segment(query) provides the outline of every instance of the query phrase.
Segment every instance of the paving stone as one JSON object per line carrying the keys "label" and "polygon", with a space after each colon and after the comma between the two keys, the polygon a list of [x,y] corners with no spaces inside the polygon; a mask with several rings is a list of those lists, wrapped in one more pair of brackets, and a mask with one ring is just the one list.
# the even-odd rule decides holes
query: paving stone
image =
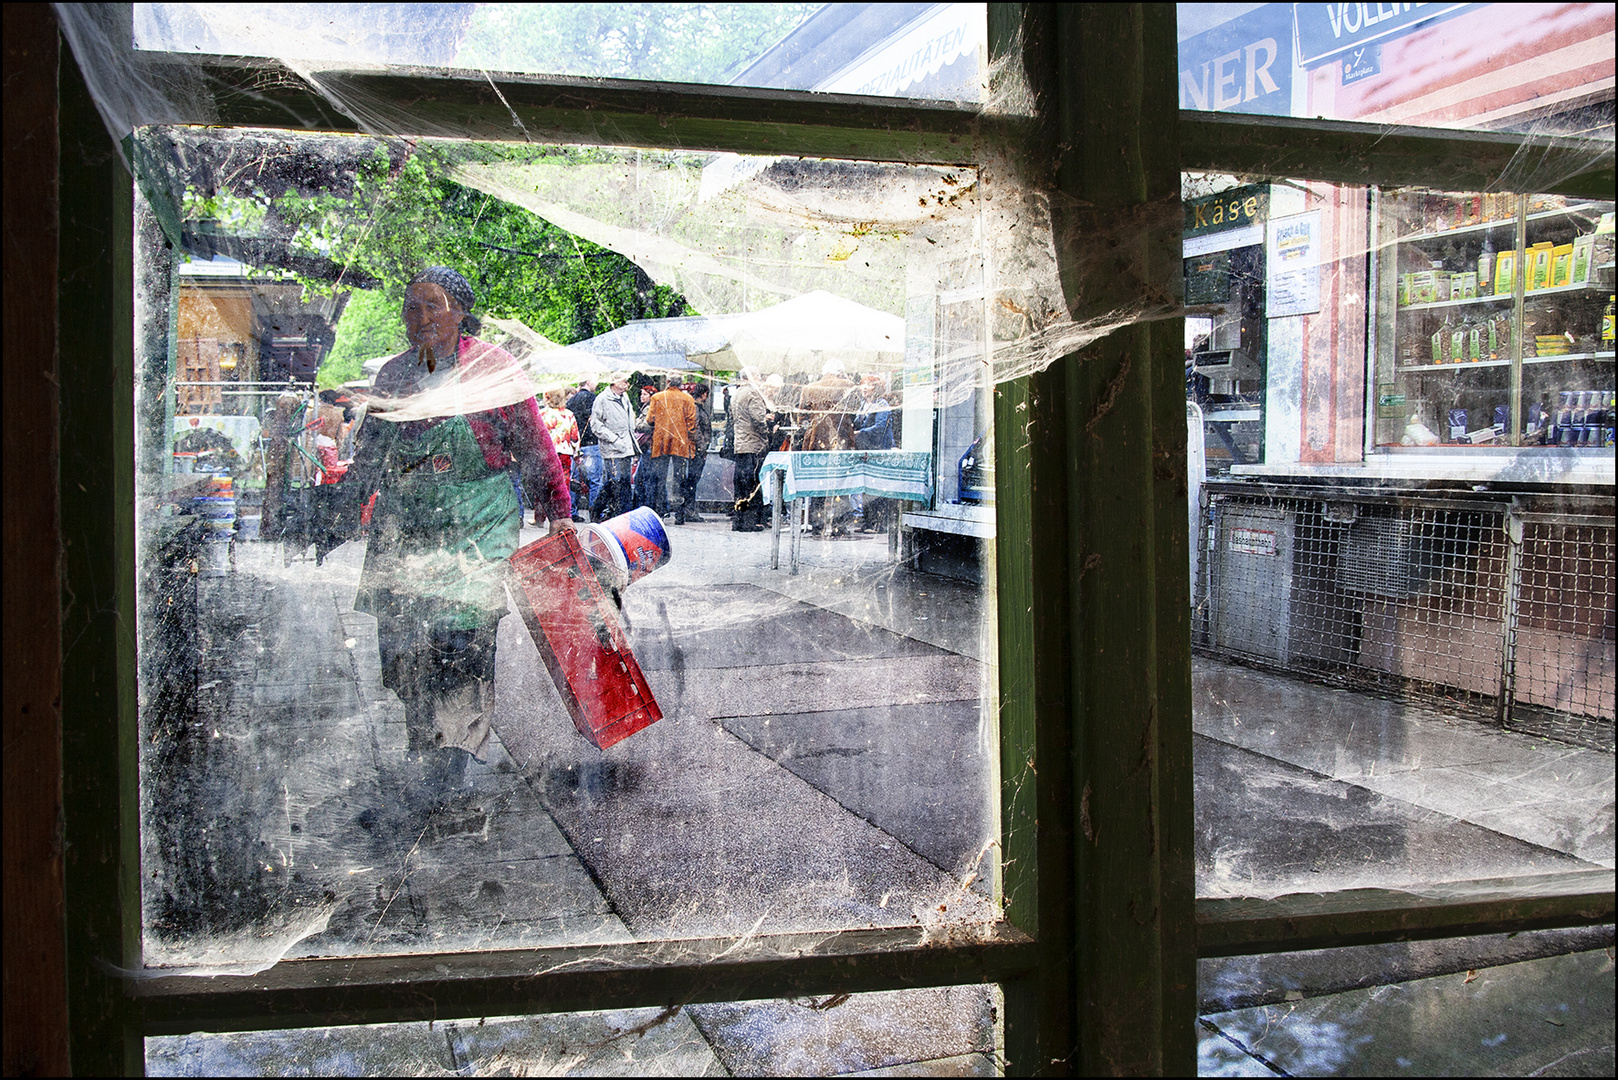
{"label": "paving stone", "polygon": [[724,728],[957,878],[976,873],[985,888],[993,872],[985,860],[992,837],[991,786],[998,772],[993,763],[991,730],[975,701],[917,705],[898,705],[782,716],[723,719]]}
{"label": "paving stone", "polygon": [[1530,961],[1294,1002],[1211,1015],[1207,1021],[1235,1042],[1292,1075],[1613,1075],[1614,965],[1608,949]]}
{"label": "paving stone", "polygon": [[[998,991],[987,986],[962,986],[853,995],[842,1000],[832,999],[704,1004],[687,1009],[732,1075],[828,1075],[887,1068],[993,1052]],[[911,1073],[907,1075],[978,1075],[970,1072]]]}
{"label": "paving stone", "polygon": [[986,1053],[974,1053],[940,1058],[842,1074],[854,1077],[985,1077],[1002,1075],[994,1056]]}
{"label": "paving stone", "polygon": [[1366,887],[1394,887],[1419,881],[1456,880],[1590,868],[1590,863],[1451,816],[1403,802],[1199,735],[1194,737],[1196,851],[1198,895],[1258,895]]}
{"label": "paving stone", "polygon": [[457,1076],[457,1068],[445,1025],[418,1023],[236,1033],[204,1033],[167,1037],[149,1037],[146,1041],[146,1072],[151,1076]]}
{"label": "paving stone", "polygon": [[458,1021],[444,1026],[461,1069],[468,1075],[541,1076],[692,1076],[725,1075],[725,1070],[686,1012],[643,1009],[562,1014],[472,1022]]}

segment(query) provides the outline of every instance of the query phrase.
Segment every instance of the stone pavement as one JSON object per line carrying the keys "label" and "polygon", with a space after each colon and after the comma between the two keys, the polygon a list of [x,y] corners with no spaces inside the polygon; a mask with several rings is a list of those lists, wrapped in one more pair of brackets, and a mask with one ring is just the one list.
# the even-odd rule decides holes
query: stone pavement
{"label": "stone pavement", "polygon": [[[325,562],[284,561],[276,545],[240,545],[236,574],[204,582],[207,722],[172,763],[150,762],[147,774],[147,910],[155,960],[182,965],[232,961],[247,970],[286,956],[498,947],[987,919],[985,856],[996,735],[982,701],[994,701],[992,593],[893,567],[883,537],[804,542],[800,575],[768,569],[768,534],[732,534],[724,522],[670,528],[674,560],[624,593],[634,647],[667,718],[607,752],[596,752],[573,732],[519,620],[501,623],[496,727],[507,744],[470,772],[480,809],[407,831],[395,792],[404,743],[402,707],[379,683],[374,621],[351,610],[362,551],[349,544]],[[1612,864],[1612,758],[1201,659],[1196,662],[1199,890],[1273,892]],[[586,1016],[150,1041],[153,1072],[291,1071],[847,1072],[894,1070],[978,1074],[992,1070],[997,993],[981,987],[857,996],[844,1003],[745,1003]],[[184,918],[221,892],[202,867],[225,867],[252,902],[210,924]],[[1203,980],[1315,978],[1323,964],[1281,971],[1249,965],[1204,970]],[[1226,1035],[1204,1030],[1205,1064],[1259,1063]],[[1419,963],[1399,971],[1407,979],[1432,973]],[[182,804],[192,825],[169,828]]]}
{"label": "stone pavement", "polygon": [[1357,990],[1202,1016],[1199,1043],[1199,1074],[1221,1076],[1325,1075],[1358,1076],[1502,1075],[1507,1076],[1612,1076],[1614,1069],[1614,953],[1610,947],[1470,970]]}

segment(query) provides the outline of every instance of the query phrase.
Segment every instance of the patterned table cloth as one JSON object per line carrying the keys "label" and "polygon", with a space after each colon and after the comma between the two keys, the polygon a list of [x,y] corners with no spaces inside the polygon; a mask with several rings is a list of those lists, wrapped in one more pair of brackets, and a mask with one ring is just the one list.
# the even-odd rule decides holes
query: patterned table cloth
{"label": "patterned table cloth", "polygon": [[[784,497],[788,502],[810,497],[862,494],[924,503],[930,501],[933,492],[931,454],[924,451],[883,450],[814,451],[774,452],[767,455],[760,469],[761,482],[773,471],[784,471]],[[773,487],[765,483],[765,491],[773,491]]]}

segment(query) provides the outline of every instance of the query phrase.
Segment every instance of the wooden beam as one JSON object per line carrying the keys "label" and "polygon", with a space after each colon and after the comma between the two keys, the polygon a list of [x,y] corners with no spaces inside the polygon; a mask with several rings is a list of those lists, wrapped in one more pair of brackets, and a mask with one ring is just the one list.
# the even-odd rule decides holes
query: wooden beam
{"label": "wooden beam", "polygon": [[[1052,664],[1066,685],[1066,715],[1040,718],[1071,725],[1071,864],[1076,1053],[1054,1068],[1086,1075],[1192,1073],[1196,1063],[1189,627],[1182,321],[1142,321],[1129,314],[1143,305],[1173,308],[1181,275],[1174,9],[1163,4],[1056,5],[1058,189],[1057,252],[1076,321],[1118,319],[1119,329],[1061,362],[1033,385],[1044,399],[1031,440],[1056,446],[1062,460],[1035,459],[1034,487],[1064,501],[1062,549],[1044,572],[1063,579],[1034,589],[1063,594],[1062,626],[1036,627],[1041,663]],[[1066,644],[1060,655],[1046,649],[1046,637]]]}
{"label": "wooden beam", "polygon": [[1516,133],[1471,131],[1186,110],[1179,115],[1182,166],[1186,171],[1205,171],[1257,177],[1290,178],[1387,187],[1418,186],[1450,191],[1503,191],[1563,194],[1576,197],[1612,200],[1615,196],[1615,172],[1612,143],[1578,138],[1528,136]]}
{"label": "wooden beam", "polygon": [[148,1035],[456,1018],[676,1005],[994,982],[1017,978],[1036,964],[1037,944],[1013,930],[1001,929],[972,940],[930,941],[920,930],[884,930],[775,936],[742,943],[732,938],[479,952],[284,961],[257,976],[179,977],[137,979],[128,987],[142,1011],[142,1028]]}
{"label": "wooden beam", "polygon": [[60,119],[58,317],[62,654],[61,698],[64,775],[64,809],[67,963],[72,1069],[75,1074],[118,1074],[141,1070],[140,1040],[128,1023],[128,1005],[112,969],[139,955],[139,849],[136,831],[137,767],[135,700],[133,321],[133,186],[91,100],[80,70],[64,50],[59,76]]}
{"label": "wooden beam", "polygon": [[1291,894],[1267,899],[1243,898],[1197,900],[1197,951],[1200,958],[1330,948],[1389,942],[1605,924],[1614,922],[1614,871],[1598,869],[1550,875],[1425,884],[1407,889],[1357,889],[1326,893]]}
{"label": "wooden beam", "polygon": [[[484,74],[398,68],[385,73],[315,72],[324,95],[274,61],[243,62],[211,57],[200,65],[205,79],[214,86],[217,115],[206,120],[222,124],[465,139],[620,146],[942,164],[968,164],[976,159],[985,124],[973,105],[738,87],[547,76]],[[993,121],[1001,128],[1016,121]]]}
{"label": "wooden beam", "polygon": [[61,658],[57,492],[57,292],[58,30],[47,4],[21,3],[4,5],[5,164],[4,357],[4,637],[6,654],[4,688],[4,1071],[6,1075],[65,1075],[68,1070],[68,1002],[65,978],[60,686]]}

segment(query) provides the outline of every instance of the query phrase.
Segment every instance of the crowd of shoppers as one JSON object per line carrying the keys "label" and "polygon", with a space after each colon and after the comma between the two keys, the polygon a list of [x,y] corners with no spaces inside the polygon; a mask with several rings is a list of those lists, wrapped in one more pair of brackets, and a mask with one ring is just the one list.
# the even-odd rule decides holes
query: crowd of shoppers
{"label": "crowd of shoppers", "polygon": [[[625,372],[611,375],[603,387],[589,380],[570,390],[546,393],[545,422],[571,479],[573,521],[602,521],[644,505],[675,525],[702,522],[696,494],[715,440],[715,405],[720,406],[726,423],[720,453],[734,464],[728,515],[734,532],[763,531],[767,501],[758,475],[768,452],[780,450],[892,449],[899,445],[899,408],[882,375],[852,378],[837,360],[830,360],[813,382],[802,376],[795,383],[747,367],[718,394],[703,380]],[[810,521],[821,532],[837,536],[858,527],[866,531],[885,530],[890,501],[873,499],[864,507],[858,496],[813,501]]]}

